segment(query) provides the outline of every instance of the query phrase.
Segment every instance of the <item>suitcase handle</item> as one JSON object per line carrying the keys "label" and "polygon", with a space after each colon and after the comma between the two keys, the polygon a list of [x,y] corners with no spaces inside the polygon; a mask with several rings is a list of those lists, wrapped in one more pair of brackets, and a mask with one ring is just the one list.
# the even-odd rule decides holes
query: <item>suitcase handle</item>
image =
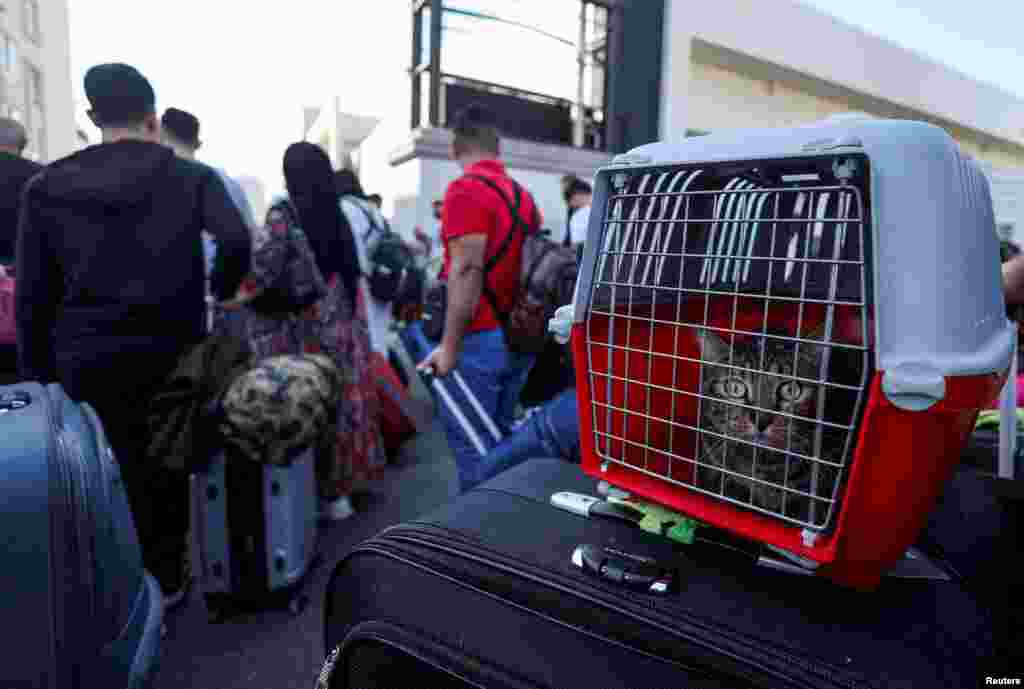
{"label": "suitcase handle", "polygon": [[5,414],[9,412],[22,409],[30,405],[32,401],[32,397],[26,392],[19,390],[13,391],[15,392],[0,395],[0,414]]}
{"label": "suitcase handle", "polygon": [[572,555],[572,564],[589,574],[630,589],[660,595],[665,595],[674,592],[676,587],[676,573],[674,568],[660,564],[652,559],[590,544],[577,546]]}
{"label": "suitcase handle", "polygon": [[[421,376],[428,388],[433,388],[441,397],[481,456],[488,455],[487,447],[465,415],[455,402],[440,380],[436,373],[436,368],[431,365],[418,369]],[[453,369],[449,375],[455,381],[477,416],[493,438],[496,443],[501,443],[503,435],[457,369]]]}

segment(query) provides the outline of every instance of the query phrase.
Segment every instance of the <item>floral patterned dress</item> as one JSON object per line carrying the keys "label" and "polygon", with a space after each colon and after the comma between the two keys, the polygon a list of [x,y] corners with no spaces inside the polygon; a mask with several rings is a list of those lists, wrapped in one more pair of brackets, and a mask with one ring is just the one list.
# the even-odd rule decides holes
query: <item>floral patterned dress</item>
{"label": "floral patterned dress", "polygon": [[[347,495],[378,475],[385,465],[386,457],[380,435],[377,393],[371,372],[369,327],[363,290],[358,290],[355,308],[339,275],[325,276],[327,283],[327,295],[301,313],[285,318],[264,315],[247,308],[223,312],[217,319],[240,319],[232,328],[236,333],[240,327],[257,358],[293,353],[324,353],[332,359],[341,374],[341,391],[333,437],[321,448],[318,474],[321,497],[331,499]],[[281,263],[273,259],[261,260],[261,250],[271,233],[288,232],[295,217],[286,200],[280,200],[269,209],[265,226],[254,237],[253,269],[240,290],[236,303],[249,300],[277,277],[275,267]]]}
{"label": "floral patterned dress", "polygon": [[358,290],[355,308],[340,277],[336,273],[328,278],[328,294],[313,307],[313,318],[305,321],[305,326],[319,333],[319,350],[332,358],[343,373],[342,388],[338,410],[335,449],[336,460],[331,471],[322,482],[325,497],[337,497],[348,494],[370,480],[378,477],[386,462],[386,456],[380,434],[378,397],[370,363],[371,350],[366,305],[362,290]]}

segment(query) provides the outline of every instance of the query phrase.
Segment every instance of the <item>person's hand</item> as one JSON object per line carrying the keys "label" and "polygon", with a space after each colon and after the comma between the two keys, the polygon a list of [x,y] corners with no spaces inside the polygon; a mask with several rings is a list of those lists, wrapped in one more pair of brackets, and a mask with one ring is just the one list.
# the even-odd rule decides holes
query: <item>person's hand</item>
{"label": "person's hand", "polygon": [[458,355],[443,344],[435,349],[417,368],[420,370],[427,370],[432,369],[433,374],[438,377],[445,377],[456,368]]}

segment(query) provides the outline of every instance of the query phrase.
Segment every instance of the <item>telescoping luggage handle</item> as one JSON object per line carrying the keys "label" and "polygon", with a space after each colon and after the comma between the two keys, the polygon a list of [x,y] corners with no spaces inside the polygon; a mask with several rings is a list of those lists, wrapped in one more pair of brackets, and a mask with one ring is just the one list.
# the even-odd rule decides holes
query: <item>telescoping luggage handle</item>
{"label": "telescoping luggage handle", "polygon": [[[484,456],[489,453],[486,445],[461,408],[453,398],[443,383],[438,378],[435,370],[432,366],[420,370],[420,372],[428,386],[434,389],[455,418],[480,455]],[[503,435],[458,371],[453,369],[449,375],[455,382],[468,402],[496,442],[503,440]]]}

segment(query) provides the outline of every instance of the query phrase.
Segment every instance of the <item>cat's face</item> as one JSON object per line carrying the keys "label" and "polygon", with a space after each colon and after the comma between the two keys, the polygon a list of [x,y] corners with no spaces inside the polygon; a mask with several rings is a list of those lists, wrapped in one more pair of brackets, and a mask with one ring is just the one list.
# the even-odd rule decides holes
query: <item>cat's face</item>
{"label": "cat's face", "polygon": [[[796,343],[765,337],[737,340],[731,350],[729,341],[709,330],[699,329],[696,333],[702,360],[701,438],[700,460],[703,464],[723,468],[751,478],[804,490],[811,463],[792,454],[813,456],[815,422],[792,417],[816,418],[819,386],[804,381],[820,378],[823,346],[801,343],[798,353]],[[756,481],[725,475],[725,493],[745,501],[750,498],[761,507],[774,510],[781,509],[783,490]],[[722,472],[704,470],[702,483],[717,491],[722,489]]]}

